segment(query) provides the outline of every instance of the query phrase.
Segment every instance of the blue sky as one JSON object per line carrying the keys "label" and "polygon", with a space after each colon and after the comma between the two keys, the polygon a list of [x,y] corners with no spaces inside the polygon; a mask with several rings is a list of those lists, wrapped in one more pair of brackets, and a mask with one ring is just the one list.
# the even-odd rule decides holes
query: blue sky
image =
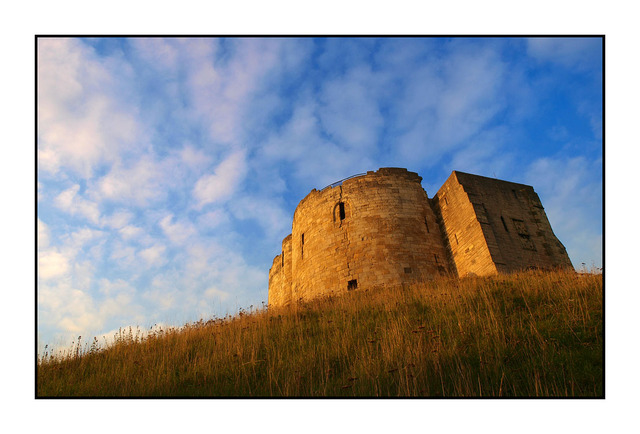
{"label": "blue sky", "polygon": [[431,198],[453,169],[532,185],[539,194],[556,235],[564,243],[575,267],[602,266],[602,50],[599,38],[301,38],[189,39],[157,38],[43,38],[38,40],[37,103],[38,344],[67,344],[72,337],[110,335],[121,326],[175,325],[262,305],[267,299],[268,268],[288,232],[296,205],[312,188],[320,188],[350,175],[389,166],[405,167],[423,176],[423,186]]}

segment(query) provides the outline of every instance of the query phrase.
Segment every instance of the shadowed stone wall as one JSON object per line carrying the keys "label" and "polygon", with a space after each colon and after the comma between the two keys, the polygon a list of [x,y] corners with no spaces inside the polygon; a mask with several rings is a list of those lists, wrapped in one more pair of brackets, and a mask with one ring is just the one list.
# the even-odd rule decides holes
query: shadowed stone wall
{"label": "shadowed stone wall", "polygon": [[573,268],[564,247],[553,232],[538,196],[531,186],[515,183],[454,171],[438,192],[434,199],[444,224],[446,235],[459,277],[469,274],[485,275],[497,272],[511,272],[533,267],[545,269],[560,268]]}

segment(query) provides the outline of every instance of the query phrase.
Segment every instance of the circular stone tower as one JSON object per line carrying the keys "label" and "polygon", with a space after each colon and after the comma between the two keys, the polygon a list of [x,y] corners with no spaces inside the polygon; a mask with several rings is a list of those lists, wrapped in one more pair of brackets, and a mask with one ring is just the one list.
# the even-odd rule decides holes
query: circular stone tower
{"label": "circular stone tower", "polygon": [[269,303],[282,304],[301,299],[309,299],[322,295],[356,289],[400,285],[416,280],[420,281],[451,271],[440,229],[426,193],[420,183],[422,178],[415,173],[396,168],[382,168],[377,171],[345,180],[339,185],[328,187],[320,191],[314,190],[299,203],[294,214],[291,238],[286,240],[288,251],[277,257],[270,272]]}

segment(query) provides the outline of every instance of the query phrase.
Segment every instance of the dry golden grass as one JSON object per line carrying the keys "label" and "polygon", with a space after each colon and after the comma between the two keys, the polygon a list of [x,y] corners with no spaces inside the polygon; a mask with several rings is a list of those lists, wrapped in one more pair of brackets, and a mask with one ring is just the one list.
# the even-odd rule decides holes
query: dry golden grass
{"label": "dry golden grass", "polygon": [[287,308],[260,310],[221,320],[195,323],[143,337],[124,332],[116,343],[106,348],[77,346],[63,358],[42,357],[37,368],[37,396],[116,396],[365,397],[480,397],[603,396],[603,299],[601,275],[535,271],[487,278],[441,279],[406,288],[364,289]]}

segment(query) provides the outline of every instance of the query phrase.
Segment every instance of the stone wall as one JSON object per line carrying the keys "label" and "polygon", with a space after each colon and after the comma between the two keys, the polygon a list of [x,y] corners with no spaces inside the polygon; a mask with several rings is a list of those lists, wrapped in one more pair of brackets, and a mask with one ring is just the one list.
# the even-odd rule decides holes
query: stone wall
{"label": "stone wall", "polygon": [[281,254],[276,257],[269,272],[269,304],[276,306],[329,294],[383,286],[398,286],[447,274],[462,276],[470,274],[485,275],[518,270],[533,266],[541,268],[572,267],[566,251],[553,233],[539,200],[532,187],[458,172],[453,173],[431,201],[420,184],[422,178],[415,173],[400,168],[382,168],[377,171],[349,179],[319,191],[314,189],[299,204],[294,212],[292,233],[283,240]]}
{"label": "stone wall", "polygon": [[477,219],[474,208],[462,186],[457,180],[454,172],[440,189],[434,199],[435,207],[442,220],[442,229],[448,243],[449,251],[458,275],[463,276],[468,274],[487,275],[496,273],[497,269],[490,252],[481,223]]}
{"label": "stone wall", "polygon": [[291,301],[291,263],[291,235],[289,235],[282,241],[282,250],[281,254],[276,256],[273,261],[272,266],[269,271],[269,304],[278,305],[288,305]]}
{"label": "stone wall", "polygon": [[[418,175],[405,169],[383,168],[376,172],[349,179],[334,187],[328,187],[320,191],[314,190],[301,201],[294,214],[291,238],[291,255],[283,254],[291,258],[291,274],[290,283],[292,300],[309,299],[320,295],[357,289],[393,285],[432,278],[440,274],[452,272],[435,215],[429,203],[427,195],[420,183],[421,179]],[[269,304],[286,304],[281,267],[275,263],[270,271]]]}
{"label": "stone wall", "polygon": [[511,272],[533,267],[545,269],[560,268],[573,268],[564,247],[554,234],[539,198],[531,186],[454,171],[436,195],[449,242],[458,273],[461,277],[470,273],[484,275],[493,272]]}

